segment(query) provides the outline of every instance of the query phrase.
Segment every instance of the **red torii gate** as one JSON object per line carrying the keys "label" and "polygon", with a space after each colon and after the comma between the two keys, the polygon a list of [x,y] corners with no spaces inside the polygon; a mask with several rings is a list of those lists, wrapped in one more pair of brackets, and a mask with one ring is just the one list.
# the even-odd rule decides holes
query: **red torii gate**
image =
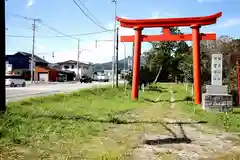
{"label": "red torii gate", "polygon": [[[116,20],[120,22],[120,26],[130,28],[135,28],[135,35],[129,36],[121,36],[120,39],[121,42],[134,42],[134,53],[132,88],[132,99],[137,101],[138,97],[138,90],[139,82],[140,66],[141,42],[160,41],[193,41],[193,50],[194,84],[194,88],[195,104],[201,104],[201,97],[200,64],[200,40],[216,40],[216,34],[203,34],[199,32],[200,26],[210,25],[216,23],[217,19],[222,16],[222,12],[220,12],[209,16],[199,17],[175,18],[150,19],[136,19],[132,20],[116,17]],[[170,32],[170,27],[179,27],[182,26],[190,26],[192,29],[192,34],[188,34],[172,35]],[[145,28],[153,28],[155,27],[163,27],[163,34],[159,35],[142,35],[142,30]]]}

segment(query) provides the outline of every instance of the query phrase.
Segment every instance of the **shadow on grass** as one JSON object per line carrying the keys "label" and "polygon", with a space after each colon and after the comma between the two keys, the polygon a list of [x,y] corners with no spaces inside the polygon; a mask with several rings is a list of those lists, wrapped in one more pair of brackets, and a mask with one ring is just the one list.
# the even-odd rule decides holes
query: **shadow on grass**
{"label": "shadow on grass", "polygon": [[240,111],[234,111],[231,113],[236,114],[240,114]]}
{"label": "shadow on grass", "polygon": [[108,119],[101,119],[93,118],[89,116],[70,116],[52,115],[48,114],[36,115],[29,116],[26,114],[17,114],[11,113],[11,115],[17,115],[22,117],[34,119],[41,118],[47,118],[55,120],[71,120],[80,121],[93,122],[104,123],[121,124],[142,124],[140,123],[145,124],[143,123],[148,124],[173,124],[177,125],[190,124],[203,124],[207,123],[207,121],[203,121],[187,122],[176,121],[174,122],[156,121],[142,121],[134,120],[132,121],[122,120],[117,117],[112,117]]}
{"label": "shadow on grass", "polygon": [[153,103],[166,102],[172,103],[183,102],[191,102],[194,100],[190,97],[186,97],[186,98],[178,100],[170,101],[172,100],[155,100],[148,98],[144,98],[143,100],[147,102]]}
{"label": "shadow on grass", "polygon": [[163,92],[167,92],[169,90],[157,88],[146,88],[143,90],[147,91],[158,92],[162,93]]}
{"label": "shadow on grass", "polygon": [[148,98],[143,98],[144,101],[152,103],[167,102],[171,103],[186,102],[193,102],[193,98],[190,96],[186,96],[185,98],[181,99],[179,99],[172,101],[170,99],[160,100],[155,100]]}
{"label": "shadow on grass", "polygon": [[156,145],[173,144],[177,144],[184,143],[188,144],[192,142],[192,140],[188,138],[182,126],[182,123],[178,123],[178,125],[180,129],[181,134],[180,137],[172,130],[164,124],[162,124],[164,128],[172,134],[172,137],[165,138],[161,138],[151,139],[144,140],[144,144],[151,145]]}
{"label": "shadow on grass", "polygon": [[[62,121],[66,120],[84,122],[93,122],[100,123],[117,124],[121,125],[136,124],[158,124],[162,125],[165,129],[173,135],[173,137],[161,139],[145,140],[144,143],[150,145],[164,144],[175,143],[191,143],[191,140],[187,138],[187,137],[183,129],[182,125],[195,124],[204,124],[208,122],[206,121],[184,122],[178,121],[171,122],[161,121],[145,121],[131,120],[133,121],[122,120],[116,117],[109,117],[109,119],[103,120],[105,119],[101,119],[93,118],[89,116],[67,116],[55,115],[45,114],[39,115],[32,115],[15,113],[11,113],[10,116],[19,116],[23,118],[33,119],[44,118],[49,118],[49,119]],[[181,137],[179,138],[176,133],[167,126],[168,125],[177,125],[180,127],[183,137]],[[3,134],[0,133],[1,136],[5,135],[2,133]]]}

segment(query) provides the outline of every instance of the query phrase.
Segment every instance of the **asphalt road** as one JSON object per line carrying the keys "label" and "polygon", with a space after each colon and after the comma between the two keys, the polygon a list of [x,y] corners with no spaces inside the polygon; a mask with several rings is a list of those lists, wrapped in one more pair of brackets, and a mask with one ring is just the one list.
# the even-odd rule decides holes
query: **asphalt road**
{"label": "asphalt road", "polygon": [[82,83],[76,82],[78,83],[68,84],[50,84],[40,85],[42,84],[30,86],[24,87],[19,87],[7,88],[6,86],[6,103],[10,102],[11,101],[15,101],[30,97],[40,96],[51,95],[49,94],[60,93],[69,92],[78,90],[84,88],[89,88],[97,86],[107,85],[111,83],[109,82],[106,83],[102,82],[84,83],[80,84]]}

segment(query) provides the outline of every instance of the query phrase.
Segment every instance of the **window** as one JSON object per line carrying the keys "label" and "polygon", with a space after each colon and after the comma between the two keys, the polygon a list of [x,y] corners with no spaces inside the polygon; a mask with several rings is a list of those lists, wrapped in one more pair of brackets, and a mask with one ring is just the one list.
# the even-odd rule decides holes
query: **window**
{"label": "window", "polygon": [[5,76],[5,79],[22,79],[22,77],[21,76],[17,76],[11,75],[9,76]]}
{"label": "window", "polygon": [[69,69],[69,67],[70,66],[66,65],[65,64],[64,69]]}
{"label": "window", "polygon": [[74,65],[72,65],[71,68],[74,69]]}

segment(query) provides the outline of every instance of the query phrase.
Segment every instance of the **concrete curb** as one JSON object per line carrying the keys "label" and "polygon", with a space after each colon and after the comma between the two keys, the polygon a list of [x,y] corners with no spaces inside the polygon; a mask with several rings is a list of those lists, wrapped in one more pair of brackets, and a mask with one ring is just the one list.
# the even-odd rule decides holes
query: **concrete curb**
{"label": "concrete curb", "polygon": [[79,82],[77,81],[71,81],[67,82],[34,82],[32,85],[31,82],[26,82],[27,87],[28,86],[37,85],[43,85],[56,84],[74,84]]}

